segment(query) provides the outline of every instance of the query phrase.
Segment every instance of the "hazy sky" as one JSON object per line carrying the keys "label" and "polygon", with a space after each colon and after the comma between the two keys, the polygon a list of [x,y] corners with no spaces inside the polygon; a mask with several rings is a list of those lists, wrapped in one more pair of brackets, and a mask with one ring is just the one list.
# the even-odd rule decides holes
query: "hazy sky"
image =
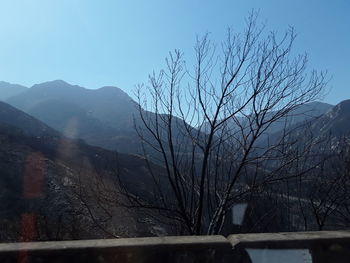
{"label": "hazy sky", "polygon": [[350,97],[350,1],[343,0],[210,0],[67,0],[0,0],[0,80],[22,84],[28,86],[49,80],[60,79],[89,88],[97,88],[107,85],[118,86],[130,94],[136,83],[146,82],[148,73],[155,69],[160,69],[164,64],[164,58],[171,49],[178,48],[184,51],[186,56],[191,54],[196,35],[210,32],[213,40],[220,42],[229,26],[238,31],[242,31],[244,19],[252,8],[260,11],[260,21],[267,23],[267,28],[281,32],[290,25],[294,26],[298,35],[295,46],[298,52],[308,52],[310,60],[309,68],[326,69],[333,76],[329,86],[332,90],[324,100],[333,104]]}

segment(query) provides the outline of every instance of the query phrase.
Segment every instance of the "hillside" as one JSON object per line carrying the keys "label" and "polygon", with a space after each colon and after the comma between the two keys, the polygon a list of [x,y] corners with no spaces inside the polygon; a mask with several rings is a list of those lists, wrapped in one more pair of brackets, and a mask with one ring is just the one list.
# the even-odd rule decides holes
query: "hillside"
{"label": "hillside", "polygon": [[9,82],[0,81],[0,100],[4,101],[5,100],[13,96],[15,96],[27,90],[27,87],[25,87],[21,85],[8,83]]}
{"label": "hillside", "polygon": [[[19,95],[9,98],[6,102],[19,109],[38,119],[69,137],[82,139],[89,144],[120,152],[138,154],[142,153],[141,140],[134,127],[144,127],[138,111],[136,102],[131,99],[127,94],[118,88],[114,87],[104,87],[94,90],[90,90],[76,85],[72,85],[60,80],[56,80],[35,85]],[[183,121],[174,117],[174,138],[178,137],[178,130],[183,129]],[[156,115],[150,112],[144,112],[150,122],[154,122]],[[145,133],[146,138],[151,138],[150,134]],[[182,135],[181,142],[185,141]]]}
{"label": "hillside", "polygon": [[[93,90],[84,88],[76,85],[72,85],[60,80],[56,80],[35,85],[26,91],[7,100],[8,103],[26,112],[40,114],[40,109],[44,109],[48,105],[42,102],[49,102],[53,101],[57,104],[58,102],[69,103],[79,108],[92,118],[99,119],[107,125],[120,130],[127,129],[132,125],[132,115],[136,112],[135,103],[128,95],[118,88],[114,87],[101,87],[103,88]],[[66,110],[74,112],[75,108],[70,110],[69,106]]]}
{"label": "hillside", "polygon": [[84,140],[90,144],[122,152],[134,153],[140,151],[139,144],[139,139],[135,131],[133,121],[133,116],[137,113],[135,103],[126,93],[115,87],[105,87],[95,90],[91,90],[78,86],[71,85],[63,81],[58,80],[35,85],[26,91],[16,96],[9,98],[7,102],[17,108],[22,110],[61,132],[67,136],[73,138],[79,138]]}
{"label": "hillside", "polygon": [[0,181],[1,192],[0,197],[0,225],[1,229],[0,240],[5,241],[19,241],[25,235],[20,227],[22,218],[30,218],[35,220],[36,227],[35,240],[41,240],[80,239],[104,237],[123,236],[154,235],[152,224],[139,223],[138,220],[141,216],[138,211],[127,210],[121,206],[124,197],[118,193],[118,177],[132,192],[146,196],[149,192],[146,164],[144,160],[136,156],[118,154],[87,145],[80,141],[68,139],[39,121],[5,103],[1,103],[0,126],[0,170],[1,174]]}
{"label": "hillside", "polygon": [[[327,112],[334,107],[332,105],[321,102],[311,102],[311,103],[300,105],[295,108],[291,111],[285,116],[272,123],[269,127],[264,133],[265,136],[270,136],[275,133],[278,133],[285,129],[288,129],[294,126],[303,122],[311,121],[319,117]],[[235,121],[229,121],[227,129],[234,131],[232,132],[239,130],[239,128]],[[238,116],[236,121],[238,121],[243,128],[248,125],[247,120],[243,117]],[[204,124],[201,130],[208,132],[209,127],[208,124]],[[266,115],[266,119],[269,119],[275,112],[271,112]]]}
{"label": "hillside", "polygon": [[[130,204],[123,192],[126,188],[130,198],[152,207],[162,202],[173,204],[173,192],[169,191],[169,182],[162,167],[148,162],[139,156],[113,152],[84,143],[81,138],[92,144],[103,146],[102,141],[106,144],[105,148],[113,148],[112,143],[124,144],[127,150],[133,150],[133,145],[140,146],[140,140],[132,127],[125,122],[123,127],[116,127],[117,122],[107,122],[108,108],[116,109],[120,106],[114,106],[112,97],[121,95],[117,89],[109,87],[94,92],[58,81],[35,86],[26,91],[30,101],[26,96],[18,95],[8,100],[22,102],[23,109],[30,111],[35,115],[39,115],[47,124],[5,103],[0,103],[0,120],[1,150],[0,169],[4,175],[0,181],[0,185],[2,189],[1,202],[3,206],[1,217],[6,234],[2,240],[14,240],[20,236],[18,227],[24,214],[34,215],[39,223],[38,229],[42,232],[36,239],[60,239],[131,236],[163,235],[172,231],[167,226],[168,222],[159,221],[159,211],[145,212],[133,206],[126,208],[125,204]],[[333,142],[340,142],[339,138],[349,135],[349,101],[344,101],[333,107],[327,104],[319,103],[303,106],[314,111],[297,108],[285,121],[292,121],[287,125],[293,140],[298,141],[293,147],[303,144],[309,133],[322,138],[331,133]],[[236,185],[237,191],[244,190],[255,171],[249,168],[244,171],[247,180],[242,180]],[[258,170],[259,177],[274,170],[274,162],[267,159]],[[260,200],[267,203],[268,199],[260,199],[266,192],[258,193],[254,202],[259,203],[254,213],[260,213]],[[180,132],[173,134],[181,140],[180,147],[186,150],[187,140]],[[184,123],[180,119],[174,118],[175,131],[179,131]],[[277,184],[270,189],[274,198],[282,188]],[[283,223],[267,227],[276,231],[285,230]],[[278,128],[276,133],[270,133],[271,138],[278,139],[282,134]],[[33,199],[33,193],[38,190],[37,185],[42,185],[40,195]],[[98,109],[98,103],[106,100],[105,109]],[[46,233],[48,227],[57,230],[59,234]],[[156,116],[161,117],[167,116],[147,113],[150,121]],[[157,186],[162,188],[164,196],[157,196]],[[296,129],[305,123],[307,130]],[[265,145],[257,145],[262,151]],[[48,123],[59,131],[49,128]],[[293,195],[296,188],[291,184]],[[11,209],[11,204],[15,204],[16,209]],[[319,180],[327,182],[326,177]],[[125,117],[122,113],[121,124]],[[316,183],[315,176],[310,175]],[[267,231],[265,228],[256,231]],[[30,176],[26,178],[27,170]],[[91,92],[97,97],[90,96]],[[148,166],[152,168],[152,175]],[[233,165],[231,161],[227,166]],[[291,153],[297,148],[292,148]],[[29,183],[29,187],[24,186]]]}
{"label": "hillside", "polygon": [[329,155],[336,154],[346,146],[343,142],[350,141],[350,100],[344,100],[320,116],[311,118],[300,122],[295,123],[289,126],[287,130],[277,131],[268,135],[268,140],[262,140],[259,145],[262,150],[268,143],[273,146],[284,137],[284,146],[288,145],[291,151],[298,149],[301,150],[312,145],[310,149],[315,155]]}
{"label": "hillside", "polygon": [[0,101],[0,120],[1,124],[5,124],[6,125],[15,127],[21,130],[25,135],[34,136],[44,136],[42,135],[58,136],[59,133],[44,123],[39,121],[33,117],[17,109],[6,103]]}
{"label": "hillside", "polygon": [[319,134],[319,136],[327,136],[327,135],[339,137],[344,136],[350,136],[350,100],[344,100],[332,108],[332,109],[322,116],[312,124],[311,128],[315,134]]}

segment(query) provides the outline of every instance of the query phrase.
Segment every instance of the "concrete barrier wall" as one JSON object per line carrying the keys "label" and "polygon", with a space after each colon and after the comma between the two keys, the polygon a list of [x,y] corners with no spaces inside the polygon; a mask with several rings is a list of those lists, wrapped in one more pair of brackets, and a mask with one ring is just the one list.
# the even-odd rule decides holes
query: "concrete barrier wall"
{"label": "concrete barrier wall", "polygon": [[232,235],[227,238],[219,236],[163,237],[116,239],[91,240],[12,243],[0,244],[0,262],[99,262],[190,262],[251,262],[246,249],[280,249],[282,254],[284,249],[308,249],[312,257],[312,262],[350,262],[350,231],[325,231],[320,232],[281,233],[267,234],[246,234]]}
{"label": "concrete barrier wall", "polygon": [[250,249],[280,250],[282,254],[284,250],[297,249],[304,249],[309,251],[313,263],[344,262],[350,262],[350,231],[316,231],[312,232],[297,232],[275,233],[251,234],[246,234],[230,235],[228,239],[235,251],[240,251]]}

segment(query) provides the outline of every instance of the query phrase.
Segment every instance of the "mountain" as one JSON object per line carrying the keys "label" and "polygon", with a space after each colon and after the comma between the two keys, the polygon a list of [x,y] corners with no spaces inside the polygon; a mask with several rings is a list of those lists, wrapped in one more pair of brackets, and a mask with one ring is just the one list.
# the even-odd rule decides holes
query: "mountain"
{"label": "mountain", "polygon": [[286,126],[287,128],[306,121],[310,121],[319,117],[327,112],[334,107],[333,106],[333,105],[321,102],[312,102],[310,103],[301,105],[292,110],[287,116],[282,118],[276,122],[271,125],[267,132],[270,134],[283,130]]}
{"label": "mountain", "polygon": [[28,88],[18,84],[12,84],[7,82],[1,81],[0,82],[0,100],[4,101],[5,100],[13,96],[15,96],[27,90],[27,89]]}
{"label": "mountain", "polygon": [[[121,149],[132,152],[141,144],[133,126],[133,116],[137,114],[136,103],[122,91],[114,87],[106,87],[96,90],[89,90],[60,81],[54,81],[35,85],[21,94],[8,99],[8,101],[34,116],[40,116],[40,120],[4,103],[0,104],[0,182],[0,219],[1,229],[9,229],[10,237],[0,236],[4,240],[13,240],[20,229],[16,230],[24,216],[36,216],[41,239],[96,238],[101,237],[151,235],[167,233],[167,227],[153,221],[157,214],[152,214],[148,217],[138,209],[125,209],[123,205],[127,198],[121,194],[125,185],[132,197],[152,204],[163,201],[156,193],[159,185],[167,187],[167,180],[164,176],[164,168],[148,162],[136,155],[117,153],[86,144],[81,138],[93,145],[97,145],[109,149]],[[308,121],[307,130],[320,137],[331,134],[337,139],[349,133],[349,101],[345,101],[335,106],[319,103],[300,106],[305,108],[297,108],[281,124],[288,120],[288,128],[292,129]],[[299,130],[294,136],[301,145],[306,136],[304,131]],[[174,136],[182,140],[182,145],[189,145],[187,139],[175,132]],[[274,139],[281,135],[281,129],[276,126],[277,132],[269,131]],[[146,111],[151,122],[156,117],[167,117]],[[180,129],[184,122],[174,117],[174,125]],[[33,198],[33,193],[37,193],[38,185],[42,185],[40,193],[37,198]],[[170,191],[166,191],[165,198],[174,199]],[[148,165],[152,166],[153,174],[149,174]],[[58,230],[63,231],[56,235]],[[78,237],[73,234],[78,233]]]}
{"label": "mountain", "polygon": [[[142,141],[135,129],[135,125],[144,127],[138,111],[138,104],[119,88],[109,86],[94,90],[87,89],[76,85],[71,85],[61,80],[56,80],[35,85],[19,95],[9,98],[6,102],[24,111],[71,138],[82,139],[91,145],[102,147],[106,149],[127,153],[142,153],[141,142]],[[184,128],[184,124],[182,120],[174,117],[174,129],[173,136],[184,145],[186,145],[184,136],[179,136],[179,130]],[[154,122],[156,117],[155,113],[143,111],[147,116],[148,121]],[[152,137],[148,132],[144,135],[148,138]],[[149,151],[156,152],[150,147]],[[159,115],[160,119],[165,117]]]}
{"label": "mountain", "polygon": [[[311,102],[311,103],[300,105],[292,110],[285,116],[272,123],[269,127],[264,133],[263,140],[265,140],[266,136],[270,136],[275,133],[278,133],[284,129],[288,129],[298,124],[306,121],[310,121],[319,117],[327,112],[334,107],[332,105],[321,102]],[[238,125],[233,121],[229,120],[227,128],[232,131],[235,131],[240,129]],[[248,127],[248,122],[247,118],[242,117],[238,116],[236,120],[240,123],[241,127]],[[201,130],[208,132],[209,126],[208,124],[204,124]],[[276,113],[271,112],[266,115],[266,119],[268,119]]]}
{"label": "mountain", "polygon": [[58,136],[58,132],[53,129],[47,125],[39,121],[33,117],[15,108],[4,102],[0,102],[0,122],[2,125],[6,125],[18,128],[26,135],[33,136],[41,136],[45,135]]}
{"label": "mountain", "polygon": [[325,136],[329,135],[333,137],[337,137],[339,138],[345,136],[350,138],[350,98],[349,100],[345,100],[334,106],[331,110],[324,114],[318,119],[313,122],[310,128],[313,132],[319,136]]}
{"label": "mountain", "polygon": [[[328,151],[333,151],[337,149],[337,146],[341,146],[343,139],[350,140],[350,100],[344,100],[320,116],[311,118],[292,124],[287,130],[291,141],[295,141],[297,146],[307,145],[306,142],[311,140],[318,143],[315,146],[317,152],[321,149]],[[268,135],[270,142],[273,143],[283,137],[283,131],[280,130]]]}
{"label": "mountain", "polygon": [[26,112],[30,112],[36,109],[36,113],[38,113],[40,108],[44,108],[47,104],[40,106],[41,103],[54,101],[56,103],[60,102],[73,104],[77,106],[92,118],[98,119],[113,128],[121,129],[128,128],[132,123],[132,114],[136,112],[135,102],[123,91],[116,87],[104,87],[94,90],[88,89],[75,85],[71,85],[61,80],[58,80],[37,84],[33,86],[25,92],[8,99],[7,102],[12,105]]}
{"label": "mountain", "polygon": [[9,98],[7,102],[17,108],[22,110],[61,132],[67,136],[73,138],[80,138],[92,145],[100,146],[109,149],[132,153],[136,152],[139,147],[139,139],[134,129],[133,116],[137,114],[136,103],[124,92],[118,88],[114,87],[105,87],[95,90],[90,90],[76,85],[72,85],[60,80],[56,80],[35,85],[19,95]]}
{"label": "mountain", "polygon": [[[123,182],[133,194],[149,195],[151,178],[145,166],[150,165],[143,159],[133,155],[119,154],[96,147],[90,146],[79,140],[68,139],[45,124],[5,103],[0,102],[0,226],[1,230],[0,241],[11,241],[26,240],[25,234],[21,228],[24,221],[35,222],[35,240],[81,239],[123,236],[152,235],[156,234],[152,224],[140,223],[140,218],[145,219],[138,211],[130,211],[120,205],[125,198],[117,192],[119,182]],[[159,174],[163,173],[162,168],[152,165],[158,170]]]}

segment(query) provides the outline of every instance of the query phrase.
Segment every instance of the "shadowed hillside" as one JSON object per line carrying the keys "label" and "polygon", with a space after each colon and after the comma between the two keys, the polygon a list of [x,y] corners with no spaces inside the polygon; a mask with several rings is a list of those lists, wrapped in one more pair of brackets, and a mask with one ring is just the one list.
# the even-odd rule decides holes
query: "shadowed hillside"
{"label": "shadowed hillside", "polygon": [[[124,197],[118,194],[118,183],[120,179],[133,192],[138,194],[147,195],[150,188],[147,184],[148,180],[145,160],[135,156],[119,154],[87,145],[81,141],[68,139],[39,121],[5,103],[0,103],[0,139],[1,143],[0,152],[0,185],[1,189],[0,202],[1,206],[0,221],[1,232],[0,239],[4,241],[18,241],[25,237],[25,229],[21,229],[21,221],[26,220],[29,228],[33,222],[35,231],[34,240],[41,240],[80,239],[123,236],[154,235],[151,224],[138,223],[139,215],[137,211],[128,210],[121,205]],[[96,187],[99,187],[100,192],[96,192]],[[106,214],[106,206],[109,212]]]}

